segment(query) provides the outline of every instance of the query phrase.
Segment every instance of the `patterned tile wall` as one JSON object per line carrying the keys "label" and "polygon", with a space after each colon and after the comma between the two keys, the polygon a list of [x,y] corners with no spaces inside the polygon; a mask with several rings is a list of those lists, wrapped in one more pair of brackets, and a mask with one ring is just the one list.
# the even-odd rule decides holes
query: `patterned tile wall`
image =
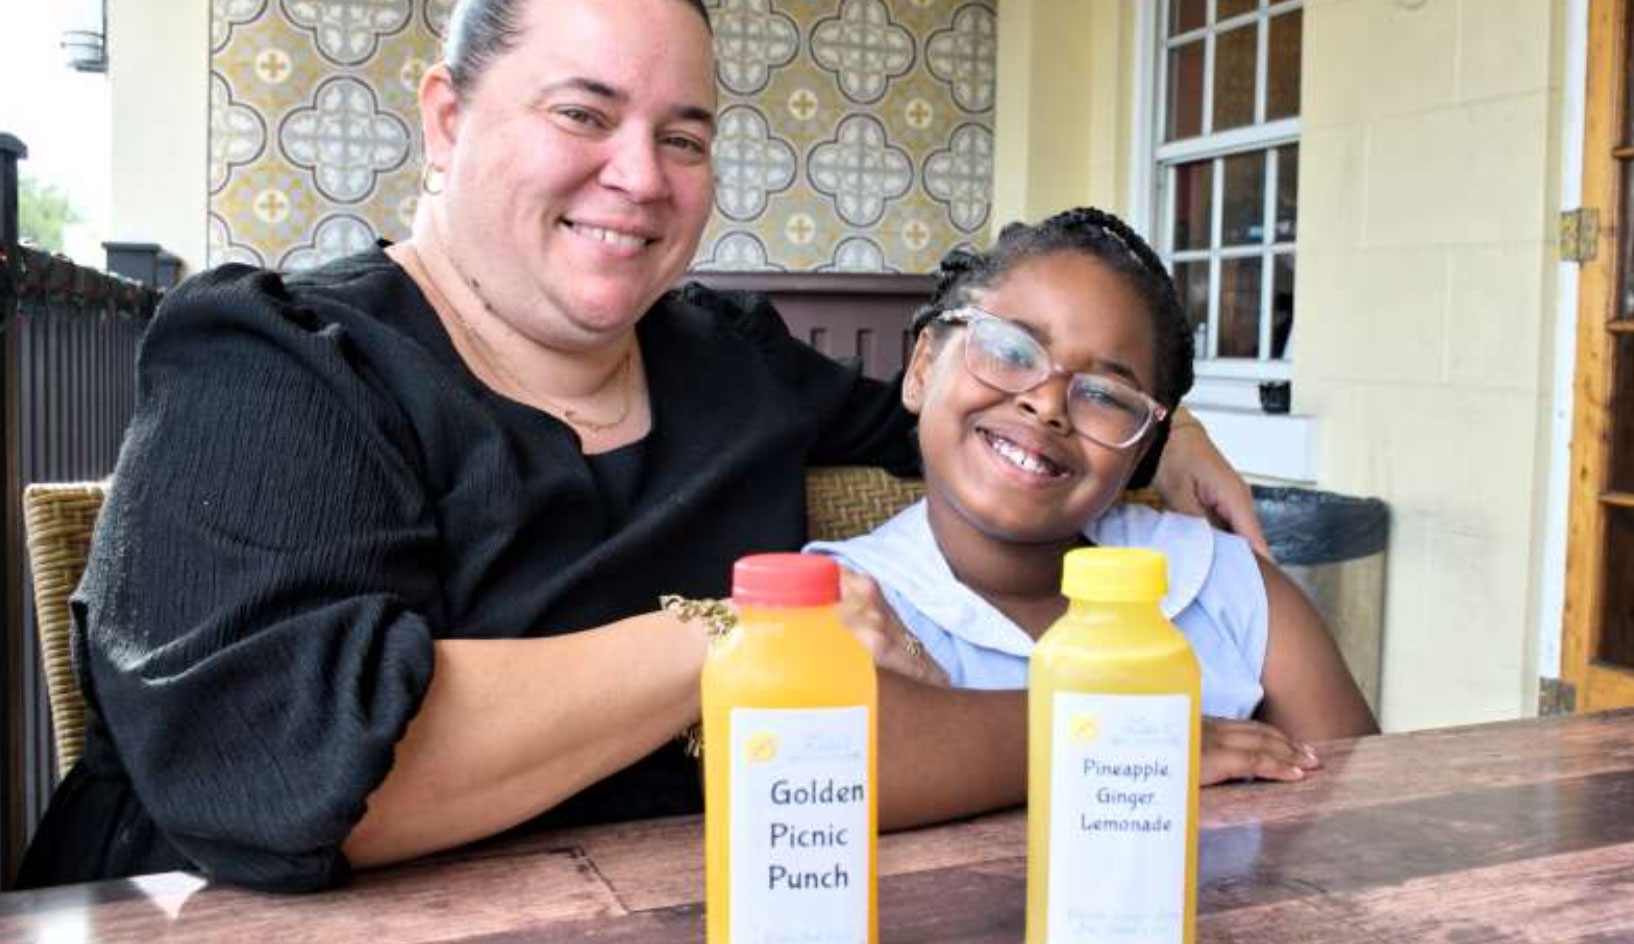
{"label": "patterned tile wall", "polygon": [[286,269],[305,268],[371,245],[377,233],[397,240],[407,236],[417,197],[420,147],[415,90],[427,64],[436,60],[452,0],[211,0],[208,254],[211,265],[235,260]]}
{"label": "patterned tile wall", "polygon": [[[721,101],[716,153],[717,209],[700,247],[696,267],[713,270],[926,272],[947,248],[981,239],[990,207],[996,50],[994,0],[708,0],[716,33]],[[420,145],[414,93],[425,66],[437,59],[452,0],[212,0],[209,259],[300,269],[368,246],[377,233],[397,240],[407,234],[417,195]]]}
{"label": "patterned tile wall", "polygon": [[716,149],[717,209],[700,250],[697,268],[731,270],[924,272],[953,246],[980,240],[987,223],[991,192],[996,55],[996,0],[710,0],[719,64],[721,117]]}

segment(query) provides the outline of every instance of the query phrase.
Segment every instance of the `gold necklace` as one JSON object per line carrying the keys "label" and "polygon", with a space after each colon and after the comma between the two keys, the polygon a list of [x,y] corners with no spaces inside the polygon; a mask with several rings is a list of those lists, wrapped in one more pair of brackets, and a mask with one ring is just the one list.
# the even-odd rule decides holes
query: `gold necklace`
{"label": "gold necklace", "polygon": [[[415,247],[409,243],[404,243],[404,250],[413,256],[415,266],[424,277],[426,284],[438,305],[453,313],[467,339],[478,351],[484,362],[495,368],[520,392],[526,397],[544,402],[557,415],[574,428],[593,433],[604,433],[622,426],[630,416],[633,404],[633,383],[627,381],[633,363],[635,344],[631,344],[615,371],[615,380],[621,381],[622,393],[620,410],[617,416],[607,421],[594,421],[553,399],[539,394],[530,388],[515,374],[481,334],[477,332],[459,309],[449,301],[436,284]],[[478,295],[486,310],[492,313],[492,308]]]}

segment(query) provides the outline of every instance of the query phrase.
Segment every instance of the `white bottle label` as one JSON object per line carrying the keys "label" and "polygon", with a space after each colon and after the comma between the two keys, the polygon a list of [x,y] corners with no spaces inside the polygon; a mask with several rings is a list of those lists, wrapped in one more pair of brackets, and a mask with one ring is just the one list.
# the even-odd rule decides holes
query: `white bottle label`
{"label": "white bottle label", "polygon": [[730,940],[735,944],[867,944],[870,867],[868,758],[870,718],[866,706],[838,708],[780,710],[737,708],[731,710],[731,753]]}
{"label": "white bottle label", "polygon": [[1191,711],[1191,699],[1184,695],[1106,695],[1057,692],[1053,702],[1051,794],[1046,940],[1052,944],[1113,944],[1117,942],[1182,942],[1184,930]]}

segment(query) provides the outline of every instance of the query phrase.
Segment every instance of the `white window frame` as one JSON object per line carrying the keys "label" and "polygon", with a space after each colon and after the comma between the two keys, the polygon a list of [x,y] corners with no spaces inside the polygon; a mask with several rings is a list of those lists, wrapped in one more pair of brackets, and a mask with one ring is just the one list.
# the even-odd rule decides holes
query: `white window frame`
{"label": "white window frame", "polygon": [[[1211,347],[1218,339],[1220,261],[1234,258],[1297,253],[1297,242],[1275,242],[1274,226],[1268,227],[1260,245],[1219,247],[1223,211],[1223,158],[1246,152],[1264,151],[1268,165],[1265,218],[1274,218],[1279,157],[1278,147],[1299,143],[1301,132],[1299,116],[1263,124],[1267,90],[1269,18],[1305,7],[1305,0],[1260,0],[1255,9],[1220,23],[1212,23],[1216,0],[1207,0],[1209,24],[1171,39],[1165,35],[1168,0],[1144,0],[1137,6],[1136,100],[1130,184],[1131,219],[1145,221],[1154,246],[1168,264],[1208,260],[1210,269],[1208,336]],[[1217,358],[1200,351],[1196,365],[1200,398],[1234,407],[1257,409],[1257,383],[1290,379],[1292,371],[1292,339],[1283,360],[1270,360],[1275,259],[1262,269],[1259,358]],[[1218,133],[1211,132],[1215,35],[1263,19],[1257,35],[1255,124]],[[1205,132],[1197,137],[1164,144],[1160,139],[1167,120],[1167,51],[1170,46],[1203,36],[1205,82],[1202,112]],[[1173,165],[1213,158],[1210,247],[1176,252],[1172,248],[1172,206],[1169,191]],[[1299,309],[1296,288],[1295,332]]]}

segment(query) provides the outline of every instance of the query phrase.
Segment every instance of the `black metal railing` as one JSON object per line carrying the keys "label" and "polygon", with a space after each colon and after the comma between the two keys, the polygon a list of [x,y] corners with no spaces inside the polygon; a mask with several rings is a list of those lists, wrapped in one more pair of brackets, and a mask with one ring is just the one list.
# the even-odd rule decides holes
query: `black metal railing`
{"label": "black metal railing", "polygon": [[4,459],[4,487],[0,497],[0,549],[0,618],[4,618],[4,637],[0,652],[0,741],[5,765],[0,774],[0,864],[9,879],[51,792],[55,771],[48,705],[38,652],[24,540],[21,494],[33,482],[98,480],[112,473],[123,434],[134,409],[136,346],[161,296],[138,282],[79,266],[71,260],[18,244],[18,163],[28,152],[17,138],[0,133],[0,443]]}

